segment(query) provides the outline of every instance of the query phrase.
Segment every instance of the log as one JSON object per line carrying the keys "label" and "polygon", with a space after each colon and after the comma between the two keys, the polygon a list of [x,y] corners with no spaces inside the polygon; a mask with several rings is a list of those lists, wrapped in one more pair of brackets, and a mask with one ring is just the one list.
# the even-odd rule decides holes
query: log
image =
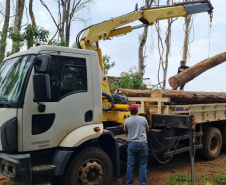
{"label": "log", "polygon": [[[133,89],[119,89],[119,93],[121,93],[127,96],[128,97],[149,97],[151,96],[151,92],[153,91],[149,90],[141,90],[135,89],[137,90]],[[114,93],[117,93],[118,90],[116,89]]]}
{"label": "log", "polygon": [[192,80],[204,72],[226,61],[226,52],[221,53],[213,57],[202,61],[187,69],[178,74],[173,76],[174,77],[169,78],[169,83],[172,88],[177,88]]}
{"label": "log", "polygon": [[170,99],[172,103],[181,104],[199,104],[218,103],[226,103],[226,93],[214,92],[201,92],[183,91],[167,90],[163,90],[155,89],[157,90],[153,90],[151,96],[153,98],[162,98],[166,97],[170,98]]}

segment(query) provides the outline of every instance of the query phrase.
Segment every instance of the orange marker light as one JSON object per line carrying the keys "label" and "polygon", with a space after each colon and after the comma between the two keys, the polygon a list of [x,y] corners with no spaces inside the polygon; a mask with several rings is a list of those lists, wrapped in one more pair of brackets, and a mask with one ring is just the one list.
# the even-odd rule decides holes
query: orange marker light
{"label": "orange marker light", "polygon": [[94,131],[97,132],[101,131],[100,127],[96,127],[95,126]]}

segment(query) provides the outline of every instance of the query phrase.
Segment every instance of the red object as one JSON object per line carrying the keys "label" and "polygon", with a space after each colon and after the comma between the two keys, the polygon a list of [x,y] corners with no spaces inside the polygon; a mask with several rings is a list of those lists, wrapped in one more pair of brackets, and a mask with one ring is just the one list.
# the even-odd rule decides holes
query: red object
{"label": "red object", "polygon": [[209,120],[206,120],[206,122],[209,122]]}
{"label": "red object", "polygon": [[220,121],[220,118],[217,119]]}
{"label": "red object", "polygon": [[138,107],[140,106],[136,104],[132,104],[129,109],[130,112],[138,112]]}

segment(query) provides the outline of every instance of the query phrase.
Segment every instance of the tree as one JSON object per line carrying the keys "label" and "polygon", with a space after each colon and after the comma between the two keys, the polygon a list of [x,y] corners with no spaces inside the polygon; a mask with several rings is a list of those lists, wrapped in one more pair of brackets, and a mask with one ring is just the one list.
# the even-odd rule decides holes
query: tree
{"label": "tree", "polygon": [[8,31],[9,26],[10,14],[10,0],[6,0],[5,13],[4,18],[5,16],[5,18],[1,34],[0,45],[0,62],[4,59],[5,55],[6,47],[7,43],[6,42]]}
{"label": "tree", "polygon": [[[193,24],[191,23],[193,23],[192,19],[192,15],[187,15],[189,16],[185,17],[185,28],[184,30],[185,34],[184,38],[183,53],[183,62],[184,60],[186,64],[187,62],[188,55],[189,51],[188,53],[189,49],[189,42],[190,32],[192,28]],[[184,0],[184,2],[187,2],[187,0]],[[193,1],[195,0],[191,0]]]}
{"label": "tree", "polygon": [[14,45],[15,50],[19,51],[21,47],[25,44],[27,45],[27,49],[28,49],[34,45],[34,44],[38,42],[42,42],[47,44],[48,43],[49,31],[42,28],[37,27],[37,26],[28,25],[24,28],[24,32],[14,31],[12,27],[10,30],[9,38],[15,43],[19,43]]}
{"label": "tree", "polygon": [[88,7],[89,5],[93,0],[57,0],[58,6],[58,11],[59,21],[57,22],[48,6],[47,6],[43,0],[40,0],[41,4],[46,8],[50,15],[57,29],[57,30],[52,39],[57,35],[57,32],[59,34],[59,38],[61,41],[65,40],[67,44],[68,47],[69,45],[70,35],[71,25],[73,21],[78,21],[76,20],[83,21],[85,20],[76,14]]}
{"label": "tree", "polygon": [[123,72],[120,74],[120,78],[118,84],[118,85],[120,88],[135,89],[141,89],[142,87],[142,77],[139,73],[136,68],[130,68],[127,72]]}
{"label": "tree", "polygon": [[32,26],[36,26],[35,18],[33,12],[33,0],[30,0],[29,3],[29,12],[32,24]]}
{"label": "tree", "polygon": [[[143,78],[145,67],[144,63],[145,61],[145,54],[144,47],[146,43],[147,39],[148,31],[148,27],[144,27],[144,30],[142,34],[140,35],[139,36],[139,43],[140,41],[138,52],[139,58],[138,67],[139,65],[138,69],[139,73],[142,77]],[[145,6],[148,8],[150,8],[155,0],[145,0]]]}
{"label": "tree", "polygon": [[[166,88],[166,82],[168,66],[169,57],[170,53],[171,43],[171,30],[172,24],[178,18],[174,19],[169,19],[167,20],[168,24],[167,29],[165,33],[165,41],[164,43],[161,34],[161,30],[159,22],[155,24],[158,37],[158,47],[160,59],[159,62],[158,75],[157,73],[158,79],[158,83],[161,88],[164,89]],[[161,68],[163,72],[163,81],[161,84],[160,77],[160,72]],[[171,5],[173,4],[173,0],[167,0],[167,5]],[[159,4],[159,0],[158,1],[158,6]],[[165,54],[165,58],[164,56]]]}
{"label": "tree", "polygon": [[[20,32],[21,28],[21,26],[23,15],[25,0],[17,0],[16,5],[16,13],[14,23],[14,32]],[[18,52],[19,51],[17,46],[18,46],[19,43],[17,42],[18,43],[13,42],[12,47],[12,53]]]}
{"label": "tree", "polygon": [[106,55],[103,55],[102,59],[103,58],[104,72],[106,75],[107,75],[110,69],[115,66],[115,62],[113,61],[114,62],[110,63],[110,56]]}

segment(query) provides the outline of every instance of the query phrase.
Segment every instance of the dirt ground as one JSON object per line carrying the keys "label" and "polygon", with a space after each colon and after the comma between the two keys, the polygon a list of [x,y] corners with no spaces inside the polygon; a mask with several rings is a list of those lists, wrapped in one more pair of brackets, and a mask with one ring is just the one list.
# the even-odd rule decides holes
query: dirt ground
{"label": "dirt ground", "polygon": [[[179,174],[185,174],[190,177],[190,160],[189,153],[186,153],[175,156],[169,163],[165,164],[160,164],[155,161],[150,161],[148,165],[147,180],[147,185],[165,185],[169,184],[167,180],[167,179],[170,175],[175,176]],[[226,153],[222,153],[217,159],[210,161],[206,161],[195,158],[195,173],[196,183],[194,184],[208,184],[208,183],[202,183],[204,182],[199,180],[203,176],[207,176],[211,177],[208,179],[209,184],[213,184],[217,184],[218,183],[214,183],[213,178],[215,174],[220,174],[226,173]],[[113,180],[112,185],[116,185],[120,184],[125,185],[126,183],[126,177],[125,170],[126,172],[126,168],[125,164],[123,168],[122,166],[122,175],[119,177],[114,177]],[[3,176],[0,176],[0,185],[3,185],[4,182],[6,182],[5,185],[6,185],[10,184],[7,178]],[[135,171],[134,181],[134,185],[138,185],[138,170]]]}

